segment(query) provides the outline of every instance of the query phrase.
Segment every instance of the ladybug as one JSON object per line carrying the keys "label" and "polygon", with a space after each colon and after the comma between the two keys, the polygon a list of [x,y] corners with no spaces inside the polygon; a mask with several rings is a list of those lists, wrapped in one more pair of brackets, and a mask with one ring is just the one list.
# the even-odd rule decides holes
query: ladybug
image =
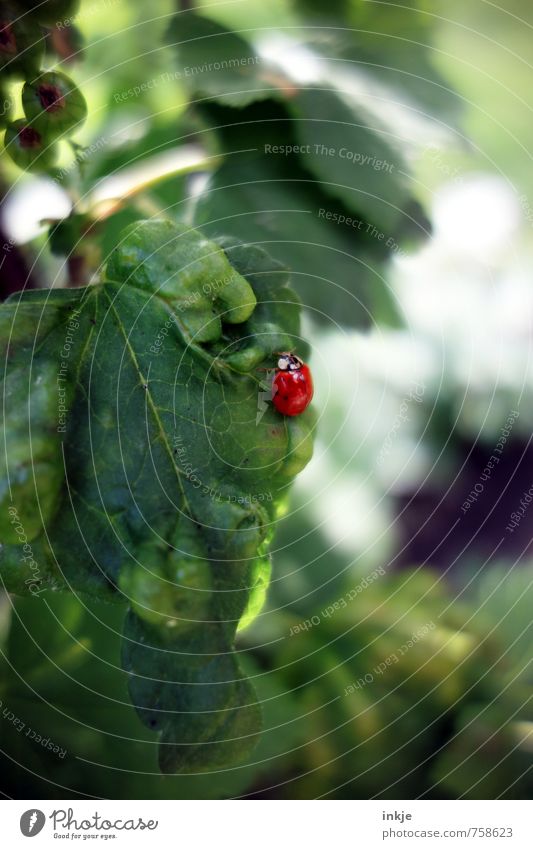
{"label": "ladybug", "polygon": [[276,371],[272,383],[272,401],[275,408],[282,414],[288,416],[295,416],[303,413],[310,403],[313,397],[313,383],[309,367],[297,356],[289,352],[282,352],[279,358]]}

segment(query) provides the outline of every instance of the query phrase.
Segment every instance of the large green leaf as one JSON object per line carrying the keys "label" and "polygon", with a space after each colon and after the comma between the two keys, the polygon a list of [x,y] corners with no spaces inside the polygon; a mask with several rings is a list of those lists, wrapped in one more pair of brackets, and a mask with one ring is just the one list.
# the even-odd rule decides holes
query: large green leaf
{"label": "large green leaf", "polygon": [[[398,314],[383,277],[386,259],[405,250],[413,236],[420,241],[430,229],[416,196],[405,155],[410,139],[403,123],[393,118],[398,110],[383,109],[380,118],[368,106],[387,102],[387,91],[376,92],[373,81],[360,78],[360,72],[344,54],[344,42],[335,28],[328,28],[326,35],[334,40],[333,62],[318,56],[316,78],[312,85],[302,85],[298,72],[299,57],[294,58],[294,70],[285,62],[269,65],[255,54],[251,42],[205,17],[186,12],[174,16],[170,29],[170,42],[177,50],[178,78],[185,81],[196,107],[194,125],[204,143],[216,138],[216,152],[225,155],[221,167],[216,169],[196,210],[195,222],[215,229],[223,219],[225,229],[240,238],[267,245],[270,252],[290,267],[306,305],[316,309],[315,316],[363,328],[375,321],[398,324]],[[243,56],[247,64],[238,71],[220,67]],[[342,33],[353,47],[355,34],[346,28]],[[315,40],[320,29],[311,27],[304,35]],[[396,104],[396,91],[390,96]]]}
{"label": "large green leaf", "polygon": [[455,129],[459,124],[462,110],[461,100],[439,69],[440,51],[434,47],[440,21],[431,2],[427,0],[405,0],[401,3],[370,3],[365,0],[339,0],[326,4],[318,0],[293,0],[293,4],[312,27],[306,31],[310,45],[324,57],[333,73],[341,70],[354,78],[366,93],[379,98],[384,116],[389,120],[391,111],[399,116],[397,107],[404,105],[412,111],[411,117],[418,115]]}
{"label": "large green leaf", "polygon": [[193,95],[218,98],[231,105],[239,106],[269,97],[273,86],[272,73],[247,41],[238,34],[227,29],[209,18],[198,15],[193,12],[185,12],[174,16],[167,34],[168,43],[176,48],[178,66],[174,75]]}
{"label": "large green leaf", "polygon": [[[11,298],[0,310],[5,370],[2,394],[6,410],[0,486],[1,573],[7,590],[46,596],[46,590],[69,589],[103,599],[128,599],[132,610],[126,621],[123,662],[129,674],[132,699],[145,723],[162,733],[161,767],[168,771],[209,769],[245,756],[255,741],[261,724],[252,689],[241,674],[233,648],[235,632],[255,616],[265,595],[270,569],[267,551],[277,510],[291,480],[310,459],[312,412],[290,421],[265,402],[257,364],[272,365],[271,353],[280,346],[298,348],[298,303],[288,288],[286,272],[257,249],[209,241],[198,232],[162,220],[132,224],[111,256],[104,283],[81,290],[34,291]],[[278,305],[290,301],[287,312]]]}
{"label": "large green leaf", "polygon": [[348,209],[360,212],[368,221],[379,222],[383,240],[395,234],[404,216],[404,208],[410,201],[409,185],[406,176],[406,167],[397,142],[378,122],[361,109],[355,110],[337,90],[307,88],[301,90],[290,101],[290,108],[295,118],[295,134],[301,146],[303,163],[322,183],[324,191],[340,199]]}
{"label": "large green leaf", "polygon": [[267,675],[252,663],[249,652],[243,653],[243,667],[253,677],[264,716],[265,727],[260,742],[247,763],[206,774],[160,774],[157,765],[157,734],[142,725],[127,696],[127,674],[118,668],[124,607],[75,597],[72,593],[47,594],[45,605],[39,598],[13,598],[9,635],[0,655],[0,791],[11,798],[54,799],[68,791],[69,799],[86,797],[136,799],[202,799],[235,797],[257,782],[259,773],[280,768],[302,736],[303,728],[285,720],[292,710],[292,695],[278,682],[276,669]]}
{"label": "large green leaf", "polygon": [[302,167],[305,157],[286,154],[279,145],[290,147],[296,144],[291,116],[278,104],[269,101],[265,104],[255,104],[239,111],[227,109],[214,104],[203,108],[202,115],[208,126],[216,126],[224,148],[233,152],[212,176],[195,206],[195,221],[209,232],[223,231],[260,245],[284,264],[291,268],[293,281],[306,307],[311,309],[315,319],[363,327],[378,321],[395,323],[397,319],[396,307],[383,277],[383,263],[401,248],[396,237],[384,233],[365,217],[364,212],[354,213],[328,192],[326,187],[309,171]]}

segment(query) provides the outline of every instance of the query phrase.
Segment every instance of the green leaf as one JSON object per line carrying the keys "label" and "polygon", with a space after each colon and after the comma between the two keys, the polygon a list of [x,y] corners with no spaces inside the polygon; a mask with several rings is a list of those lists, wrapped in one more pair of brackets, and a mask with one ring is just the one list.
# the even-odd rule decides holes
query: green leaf
{"label": "green leaf", "polygon": [[[145,723],[162,732],[160,763],[164,771],[203,770],[246,756],[259,731],[259,713],[251,688],[241,674],[233,648],[237,627],[251,620],[264,597],[269,570],[268,547],[276,514],[293,477],[311,459],[313,414],[310,410],[294,422],[279,415],[270,403],[261,405],[261,380],[254,370],[260,356],[268,366],[280,340],[298,336],[297,305],[288,310],[288,322],[275,302],[298,302],[287,287],[287,274],[257,249],[209,241],[199,232],[164,221],[148,221],[129,226],[110,259],[104,283],[80,290],[33,291],[10,298],[0,311],[5,367],[3,394],[6,405],[0,486],[1,573],[7,590],[39,596],[48,589],[65,588],[107,600],[128,600],[132,609],[126,623],[123,663],[130,676],[131,697]],[[193,725],[183,720],[183,713],[194,713]]]}
{"label": "green leaf", "polygon": [[368,221],[379,222],[382,232],[392,234],[402,221],[405,207],[410,200],[405,164],[393,137],[360,107],[356,110],[343,97],[340,92],[333,90],[301,89],[289,102],[290,108],[295,117],[295,135],[305,151],[302,158],[305,165],[321,182],[325,192],[338,198],[350,210],[360,212]]}
{"label": "green leaf", "polygon": [[315,320],[366,327],[377,321],[398,323],[397,309],[383,277],[383,265],[400,247],[401,235],[379,229],[362,214],[355,214],[326,193],[318,180],[301,166],[302,157],[273,151],[281,145],[291,146],[295,143],[290,116],[276,104],[269,102],[238,111],[212,106],[203,112],[214,126],[223,127],[223,146],[234,151],[211,177],[205,190],[195,206],[195,222],[210,232],[221,230],[263,247],[279,261],[291,268],[293,283]]}
{"label": "green leaf", "polygon": [[200,97],[218,98],[229,105],[242,106],[253,101],[270,97],[276,80],[246,40],[236,33],[229,30],[207,17],[203,17],[192,12],[175,14],[168,31],[167,42],[176,48],[178,63],[176,78],[185,85],[192,95]]}
{"label": "green leaf", "polygon": [[130,685],[132,699],[143,721],[148,727],[161,732],[160,767],[163,772],[181,771],[195,773],[225,767],[246,758],[257,742],[261,727],[261,715],[252,686],[242,674],[235,654],[231,651],[192,660],[193,646],[186,661],[177,646],[171,653],[164,634],[142,626],[142,620],[132,614],[127,621],[124,632],[125,646],[123,657],[124,668],[133,676]]}
{"label": "green leaf", "polygon": [[[268,675],[253,663],[248,651],[241,655],[244,669],[253,680],[263,707],[265,728],[258,747],[246,764],[240,763],[232,769],[195,775],[157,774],[157,734],[142,725],[127,696],[127,673],[117,668],[124,615],[124,607],[78,598],[73,594],[59,593],[47,596],[45,606],[41,599],[11,598],[10,608],[13,612],[7,645],[2,644],[0,659],[0,790],[13,798],[24,792],[33,798],[52,799],[60,787],[68,787],[72,796],[132,799],[162,798],[167,799],[229,798],[240,795],[258,782],[258,773],[268,774],[289,760],[303,740],[303,726],[285,720],[294,710],[293,697],[273,670]],[[51,743],[50,748],[34,739],[36,732]],[[121,778],[117,784],[117,768]]]}
{"label": "green leaf", "polygon": [[[388,100],[394,108],[402,104],[424,117],[452,127],[459,126],[462,111],[460,98],[440,71],[438,65],[438,53],[433,46],[435,33],[439,22],[430,4],[424,0],[407,0],[401,4],[389,3],[369,3],[364,0],[336,0],[325,5],[318,0],[293,0],[293,4],[308,21],[320,22],[322,27],[313,26],[309,44],[328,60],[329,66],[334,73],[343,70],[359,81],[368,92]],[[388,111],[384,102],[385,117]]]}
{"label": "green leaf", "polygon": [[[428,234],[430,226],[411,185],[405,151],[406,126],[396,117],[390,117],[386,109],[379,118],[366,104],[403,99],[380,82],[379,93],[371,76],[365,77],[343,50],[357,41],[353,32],[344,32],[345,42],[338,33],[311,28],[313,38],[333,41],[332,60],[317,56],[317,83],[305,87],[282,66],[250,65],[248,85],[227,66],[242,56],[252,62],[254,48],[240,36],[205,17],[187,13],[174,16],[170,39],[177,43],[180,62],[178,77],[185,82],[197,103],[192,127],[209,140],[209,130],[218,143],[217,152],[229,154],[221,166],[211,177],[206,192],[195,209],[195,221],[205,226],[224,220],[226,230],[238,237],[268,245],[268,251],[290,267],[306,305],[316,309],[315,317],[359,327],[369,327],[376,321],[397,326],[401,319],[383,278],[385,261]],[[342,14],[351,14],[351,6],[345,3]]]}

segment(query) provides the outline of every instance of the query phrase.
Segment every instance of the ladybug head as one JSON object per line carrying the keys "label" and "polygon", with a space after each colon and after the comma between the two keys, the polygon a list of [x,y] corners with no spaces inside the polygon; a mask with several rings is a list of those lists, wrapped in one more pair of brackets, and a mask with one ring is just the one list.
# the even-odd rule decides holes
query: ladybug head
{"label": "ladybug head", "polygon": [[278,364],[278,368],[282,371],[295,371],[301,368],[304,362],[298,357],[290,352],[283,352],[279,354]]}

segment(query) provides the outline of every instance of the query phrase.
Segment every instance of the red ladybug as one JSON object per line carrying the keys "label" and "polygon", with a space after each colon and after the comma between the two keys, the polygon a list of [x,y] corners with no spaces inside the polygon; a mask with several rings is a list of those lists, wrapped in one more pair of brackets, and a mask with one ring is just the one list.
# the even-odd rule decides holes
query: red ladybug
{"label": "red ladybug", "polygon": [[277,368],[272,384],[272,401],[275,408],[285,416],[295,416],[301,414],[309,405],[313,397],[313,382],[309,368],[299,357],[289,352],[282,352],[278,361]]}

